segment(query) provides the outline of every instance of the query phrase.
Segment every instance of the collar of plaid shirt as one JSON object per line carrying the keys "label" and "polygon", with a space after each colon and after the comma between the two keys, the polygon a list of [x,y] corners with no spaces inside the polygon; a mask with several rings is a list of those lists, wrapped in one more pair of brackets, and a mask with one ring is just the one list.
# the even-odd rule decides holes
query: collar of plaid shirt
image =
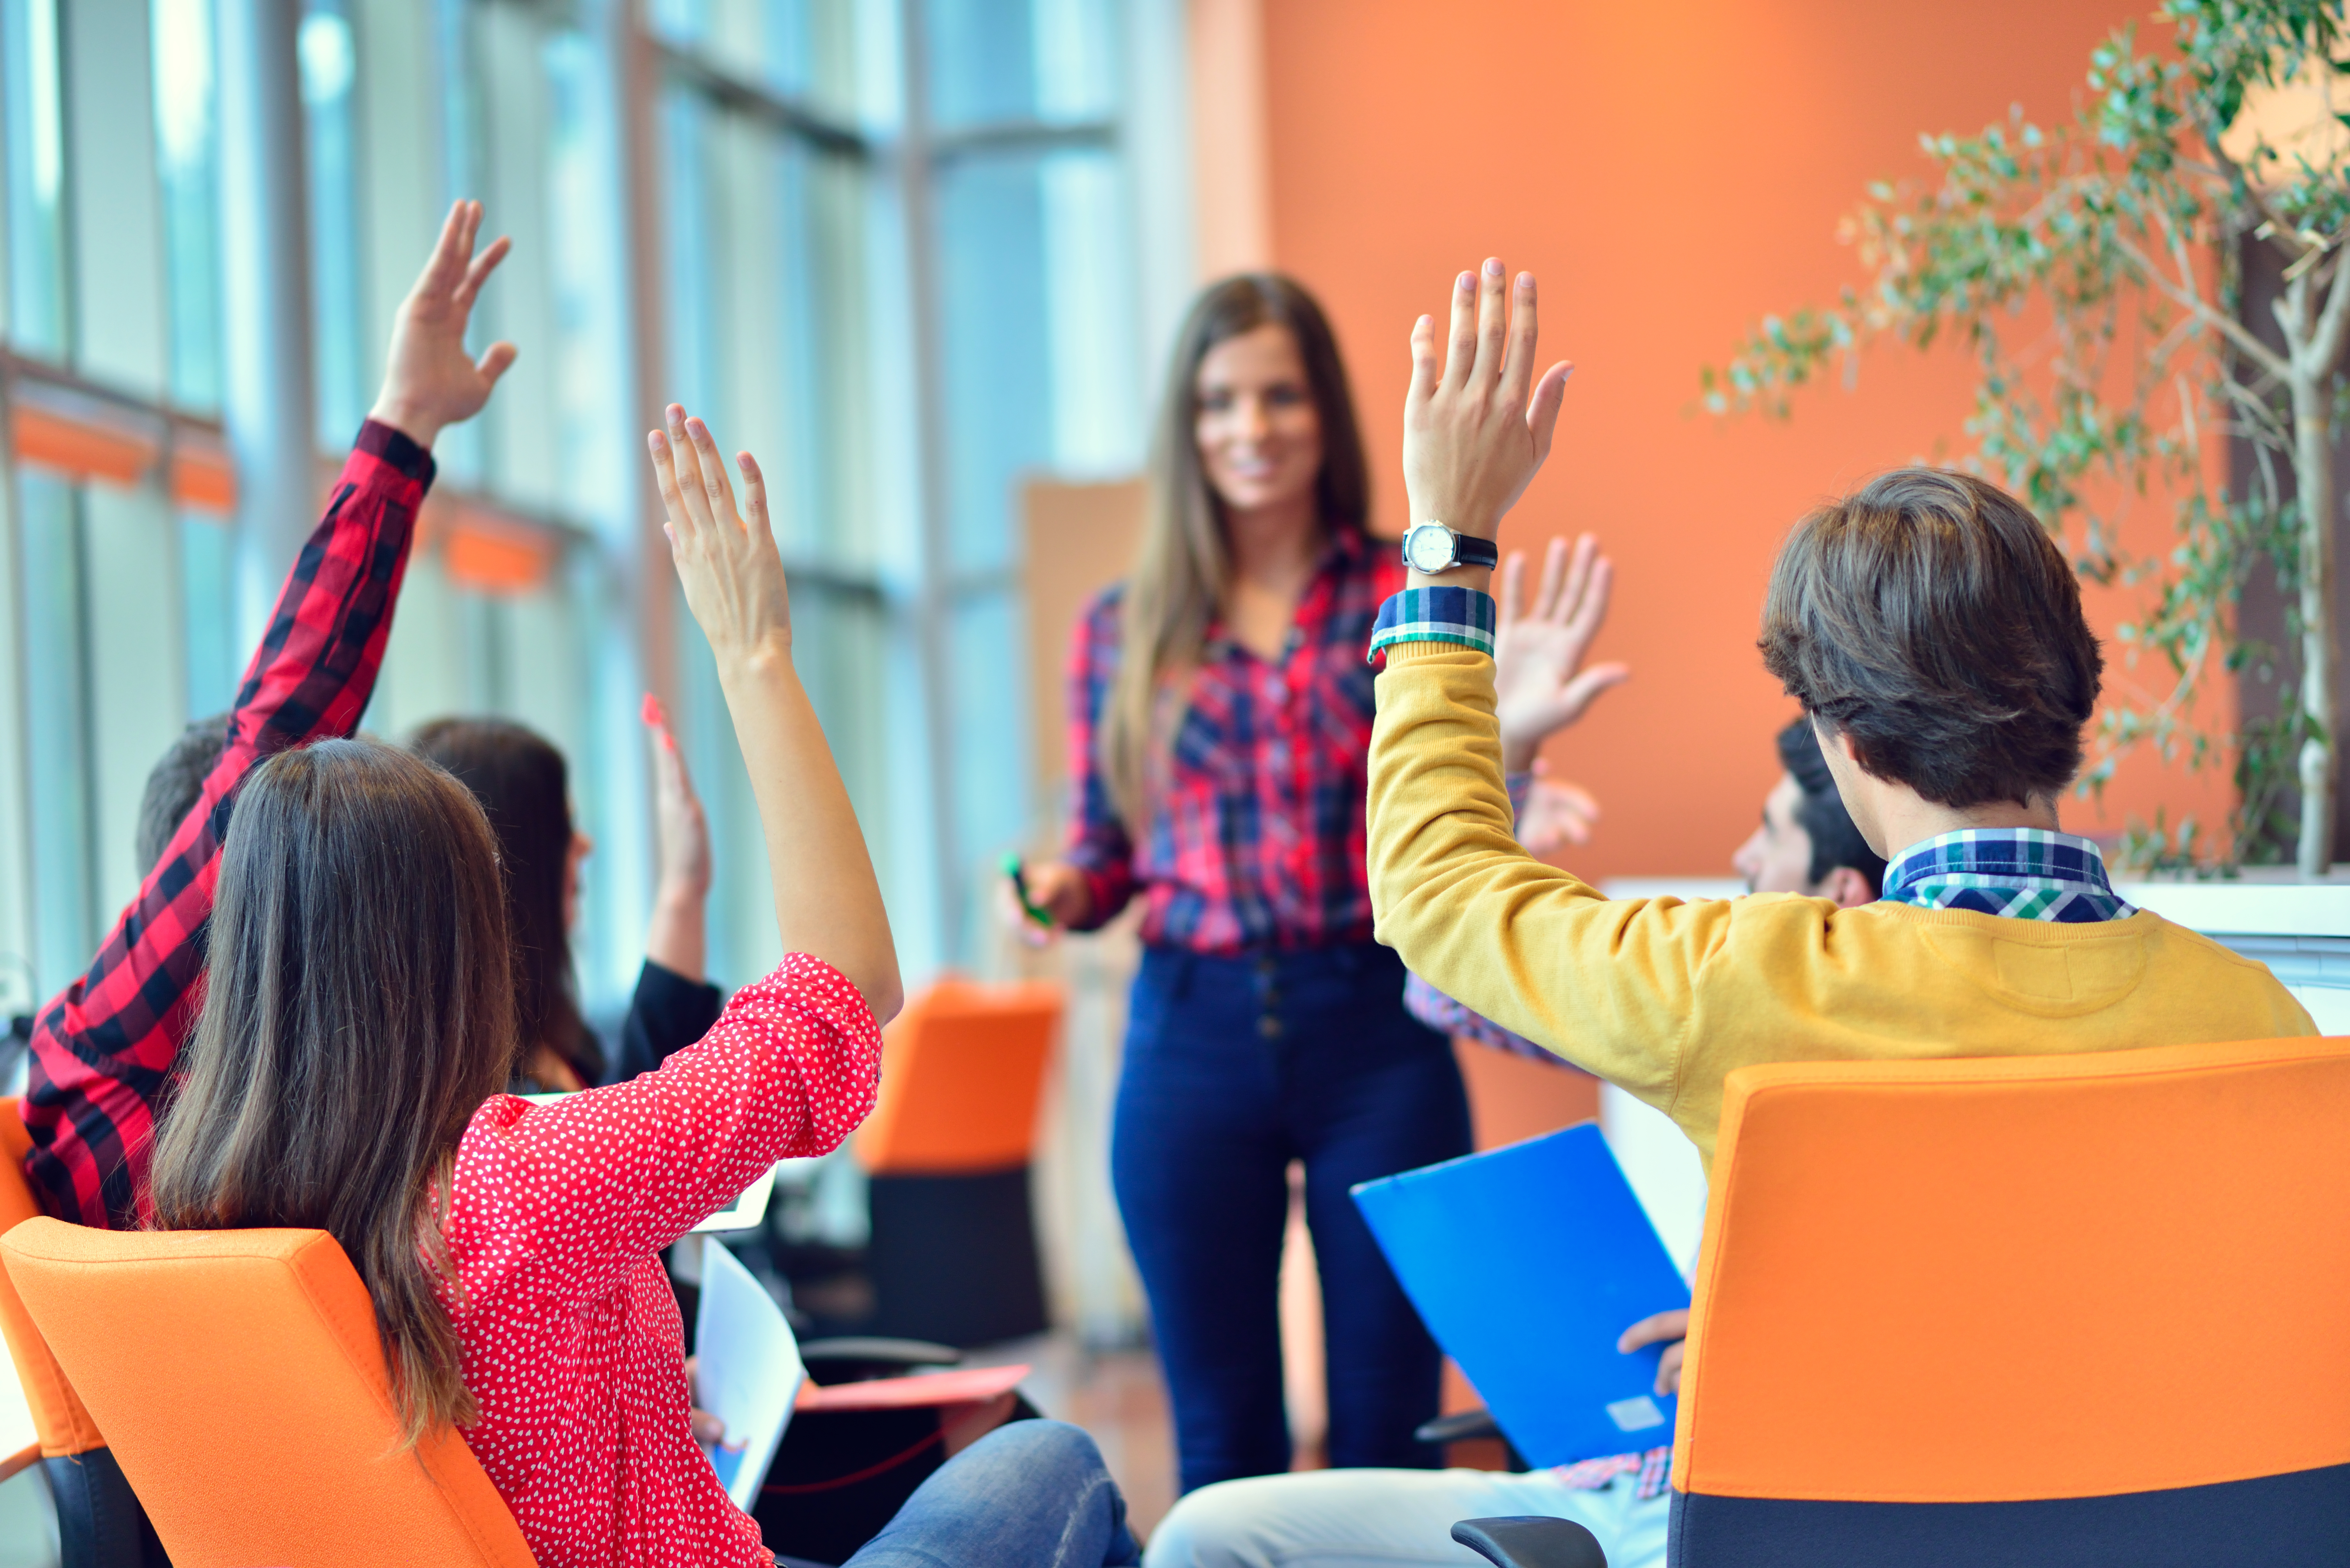
{"label": "collar of plaid shirt", "polygon": [[1964,909],[2004,918],[2075,923],[2120,919],[2137,912],[2113,890],[2099,847],[2089,839],[2059,832],[2028,828],[1964,829],[1941,835],[1907,849],[1887,867],[1882,898],[1925,908]]}
{"label": "collar of plaid shirt", "polygon": [[[2113,890],[2099,847],[2089,839],[2044,829],[1960,829],[1911,846],[1888,867],[1884,881],[1883,899],[1936,909],[1960,909],[2007,918],[2070,922],[2093,922],[2125,919],[2137,911]],[[1566,1486],[1596,1490],[1621,1476],[1635,1476],[1635,1496],[1644,1501],[1659,1494],[1668,1482],[1671,1449],[1662,1446],[1642,1453],[1610,1456],[1557,1468],[1554,1474]]]}

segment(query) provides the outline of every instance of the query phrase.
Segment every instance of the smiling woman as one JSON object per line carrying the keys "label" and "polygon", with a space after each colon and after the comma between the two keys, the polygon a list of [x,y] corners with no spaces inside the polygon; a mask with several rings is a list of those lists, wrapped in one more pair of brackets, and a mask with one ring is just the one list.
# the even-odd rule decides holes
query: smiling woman
{"label": "smiling woman", "polygon": [[1374,690],[1365,657],[1378,603],[1403,585],[1400,557],[1367,533],[1367,478],[1347,376],[1322,310],[1293,280],[1256,274],[1216,284],[1196,301],[1179,338],[1154,452],[1156,506],[1134,571],[1084,617],[1074,658],[1070,754],[1078,789],[1066,857],[1026,870],[1033,902],[1071,929],[1100,927],[1139,894],[1146,955],[1134,992],[1113,1133],[1112,1176],[1167,1370],[1185,1489],[1289,1467],[1275,1289],[1293,1158],[1305,1164],[1307,1213],[1325,1290],[1332,1464],[1432,1464],[1413,1429],[1436,1410],[1439,1356],[1347,1195],[1353,1183],[1468,1153],[1471,1137],[1461,1081],[1447,1041],[1404,1012],[1399,961],[1374,941],[1364,873],[1364,798]]}

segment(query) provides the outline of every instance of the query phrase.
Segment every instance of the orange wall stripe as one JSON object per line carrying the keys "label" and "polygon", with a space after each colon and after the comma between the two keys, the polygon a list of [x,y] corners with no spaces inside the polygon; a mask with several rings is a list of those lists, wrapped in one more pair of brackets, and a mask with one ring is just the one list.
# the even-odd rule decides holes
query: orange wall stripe
{"label": "orange wall stripe", "polygon": [[184,508],[226,514],[234,513],[238,493],[235,468],[226,453],[202,447],[176,446],[172,452],[170,468],[170,492],[174,504]]}
{"label": "orange wall stripe", "polygon": [[27,402],[18,402],[11,412],[15,453],[21,462],[60,472],[77,479],[94,479],[124,485],[137,485],[155,462],[159,450],[154,441],[136,433],[80,420]]}
{"label": "orange wall stripe", "polygon": [[535,590],[547,579],[557,549],[552,542],[534,540],[507,530],[487,528],[461,518],[452,521],[444,535],[443,564],[449,578],[456,584],[487,593],[515,594]]}

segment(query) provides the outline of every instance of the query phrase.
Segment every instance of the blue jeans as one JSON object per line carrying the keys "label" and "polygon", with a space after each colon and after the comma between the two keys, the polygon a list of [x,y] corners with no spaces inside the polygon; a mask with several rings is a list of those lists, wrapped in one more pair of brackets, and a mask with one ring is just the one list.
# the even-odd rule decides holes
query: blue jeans
{"label": "blue jeans", "polygon": [[1055,1421],[1024,1420],[1000,1427],[926,1478],[884,1529],[853,1556],[846,1568],[1122,1568],[1140,1563],[1140,1549],[1126,1522],[1125,1502],[1091,1438],[1077,1428]]}
{"label": "blue jeans", "polygon": [[1148,950],[1134,986],[1113,1132],[1112,1173],[1122,1216],[1149,1300],[1175,1418],[1182,1490],[1289,1469],[1291,1450],[1284,1398],[1276,1290],[1292,1158],[1305,1162],[1306,1210],[1322,1284],[1332,1466],[1427,1467],[1440,1459],[1412,1431],[1438,1411],[1440,1355],[1395,1279],[1347,1191],[1353,1184],[1467,1154],[1472,1147],[1465,1093],[1449,1043],[1405,1012],[1402,964],[1389,950],[1368,943],[1228,959],[1158,947]]}

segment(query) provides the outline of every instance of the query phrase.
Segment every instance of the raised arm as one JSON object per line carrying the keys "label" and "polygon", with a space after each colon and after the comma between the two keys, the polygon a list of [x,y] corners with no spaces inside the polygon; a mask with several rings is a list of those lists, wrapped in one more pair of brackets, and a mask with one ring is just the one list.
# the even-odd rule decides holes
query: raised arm
{"label": "raised arm", "polygon": [[646,958],[623,1025],[610,1081],[622,1082],[659,1067],[673,1054],[702,1038],[718,1020],[723,998],[707,978],[707,902],[712,876],[707,821],[666,714],[657,699],[648,692],[639,709],[650,743],[654,785],[658,873],[656,896],[646,943]]}
{"label": "raised arm", "polygon": [[[1498,1023],[1659,1104],[1671,1100],[1700,968],[1727,934],[1726,906],[1607,900],[1587,884],[1528,855],[1513,837],[1492,658],[1495,609],[1482,570],[1461,569],[1431,578],[1414,572],[1410,587],[1383,608],[1373,649],[1386,657],[1369,761],[1367,862],[1378,935],[1434,987]],[[1438,521],[1489,539],[1546,456],[1563,394],[1565,365],[1534,379],[1535,290],[1530,275],[1519,277],[1513,321],[1498,261],[1478,275],[1461,274],[1454,296],[1448,357],[1440,360],[1433,320],[1424,317],[1413,329],[1414,373],[1406,411],[1404,462],[1412,523]]]}
{"label": "raised arm", "polygon": [[735,455],[744,483],[744,507],[739,513],[725,466],[704,423],[671,403],[665,430],[648,437],[674,559],[689,607],[706,635],[751,781],[768,851],[778,931],[785,951],[813,954],[847,977],[880,1023],[893,1018],[903,999],[893,940],[859,825],[810,701],[795,673],[786,582],[771,527],[762,472],[747,451]]}
{"label": "raised arm", "polygon": [[224,750],[193,808],[105,940],[89,970],[39,1012],[25,1116],[34,1142],[25,1168],[47,1213],[94,1226],[132,1223],[142,1191],[153,1110],[191,1020],[221,842],[237,785],[261,758],[324,735],[349,735],[372,694],[406,562],[416,513],[434,472],[428,448],[442,427],[478,411],[515,351],[501,343],[475,361],[462,343],[473,300],[508,248],[503,239],[475,256],[480,204],[461,202],[452,210],[428,266],[399,314],[382,391],[331,494],[325,515],[298,556],[239,689]]}

